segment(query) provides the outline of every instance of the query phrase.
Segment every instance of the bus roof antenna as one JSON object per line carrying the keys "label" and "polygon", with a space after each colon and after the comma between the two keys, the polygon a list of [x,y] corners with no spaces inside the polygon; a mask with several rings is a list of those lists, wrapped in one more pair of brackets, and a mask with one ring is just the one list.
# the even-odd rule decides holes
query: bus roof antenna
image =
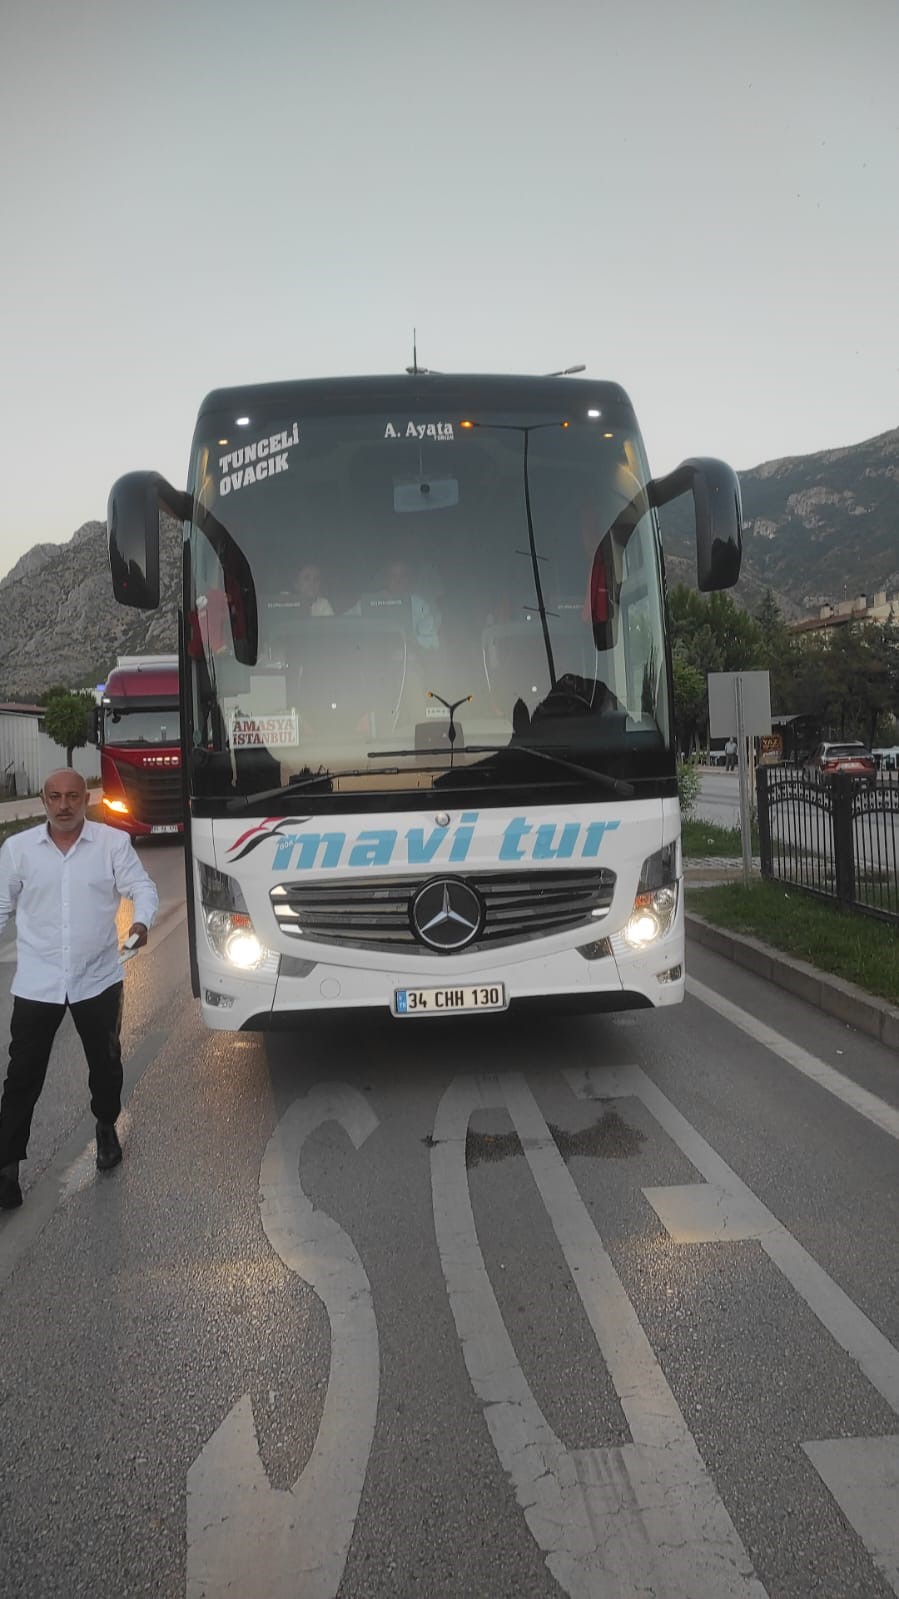
{"label": "bus roof antenna", "polygon": [[586,371],[586,364],[580,364],[546,374],[548,376],[559,376],[572,375]]}
{"label": "bus roof antenna", "polygon": [[409,375],[427,374],[428,369],[423,367],[419,367],[417,360],[417,330],[413,327],[413,364],[406,367],[405,371]]}

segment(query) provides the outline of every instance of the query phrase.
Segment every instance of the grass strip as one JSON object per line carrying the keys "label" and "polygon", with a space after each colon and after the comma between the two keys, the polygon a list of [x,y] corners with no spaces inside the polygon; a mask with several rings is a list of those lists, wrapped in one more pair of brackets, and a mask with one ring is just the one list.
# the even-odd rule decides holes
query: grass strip
{"label": "grass strip", "polygon": [[[689,864],[691,860],[710,858],[725,858],[740,859],[742,855],[742,836],[739,828],[726,828],[719,825],[695,820],[682,820],[681,830],[682,850],[685,861]],[[752,852],[758,854],[759,844],[757,828],[752,826]]]}
{"label": "grass strip", "polygon": [[45,815],[34,815],[34,816],[18,818],[0,823],[0,845],[7,838],[45,821]]}
{"label": "grass strip", "polygon": [[724,930],[755,937],[783,953],[793,955],[824,971],[840,977],[893,1004],[899,1004],[899,927],[839,908],[763,879],[746,887],[740,882],[707,887],[687,886],[687,909]]}

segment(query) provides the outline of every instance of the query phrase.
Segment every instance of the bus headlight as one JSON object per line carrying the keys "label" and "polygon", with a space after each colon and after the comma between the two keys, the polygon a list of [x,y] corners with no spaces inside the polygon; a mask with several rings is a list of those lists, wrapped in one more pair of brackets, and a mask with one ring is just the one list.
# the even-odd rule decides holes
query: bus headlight
{"label": "bus headlight", "polygon": [[675,886],[636,896],[633,912],[623,930],[624,939],[634,948],[642,949],[667,932],[671,926],[677,906],[677,888]]}
{"label": "bus headlight", "polygon": [[271,953],[264,947],[256,934],[248,914],[204,908],[205,927],[209,942],[214,952],[236,967],[245,970],[255,969],[262,965],[266,956]]}
{"label": "bus headlight", "polygon": [[209,944],[215,954],[240,970],[277,970],[279,961],[277,953],[264,945],[256,933],[239,884],[233,878],[199,862],[200,893],[205,930]]}
{"label": "bus headlight", "polygon": [[644,861],[632,912],[623,930],[623,938],[633,949],[643,949],[668,932],[675,918],[678,903],[677,844],[668,844]]}

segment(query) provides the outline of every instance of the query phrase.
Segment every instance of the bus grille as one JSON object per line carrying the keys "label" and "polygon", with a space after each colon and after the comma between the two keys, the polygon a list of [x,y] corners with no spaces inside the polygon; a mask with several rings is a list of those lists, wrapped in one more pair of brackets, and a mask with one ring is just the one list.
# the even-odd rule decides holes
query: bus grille
{"label": "bus grille", "polygon": [[151,826],[171,825],[183,821],[182,781],[180,769],[143,769],[124,764],[117,768],[132,815],[136,820]]}
{"label": "bus grille", "polygon": [[[317,942],[387,951],[399,948],[409,955],[442,953],[419,943],[411,927],[410,906],[416,894],[435,874],[429,876],[278,884],[269,893],[279,928],[287,935]],[[612,902],[616,874],[603,869],[465,874],[464,881],[479,893],[484,905],[484,924],[478,939],[464,947],[464,953],[545,937],[582,926],[595,928],[607,914]]]}

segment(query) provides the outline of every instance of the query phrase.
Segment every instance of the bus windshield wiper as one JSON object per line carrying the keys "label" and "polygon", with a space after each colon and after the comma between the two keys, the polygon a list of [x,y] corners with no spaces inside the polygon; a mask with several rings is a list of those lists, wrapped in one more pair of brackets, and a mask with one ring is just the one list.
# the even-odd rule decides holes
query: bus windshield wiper
{"label": "bus windshield wiper", "polygon": [[[570,771],[623,798],[633,797],[635,787],[628,781],[616,778],[529,743],[516,743],[506,745],[464,745],[453,748],[453,755],[488,754],[501,754],[518,751],[545,760],[558,767]],[[394,758],[416,756],[429,752],[413,749],[372,752],[373,758]],[[452,766],[452,759],[448,757],[445,771],[458,773],[468,769]],[[433,767],[425,769],[444,769]]]}
{"label": "bus windshield wiper", "polygon": [[[247,809],[251,803],[260,803],[287,797],[298,791],[318,784],[347,778],[386,775],[401,775],[405,769],[393,766],[333,770],[323,769],[316,773],[299,775],[281,786],[232,798],[227,803],[225,808],[229,811]],[[444,770],[443,763],[432,763],[411,769],[409,775],[414,775],[415,771]]]}
{"label": "bus windshield wiper", "polygon": [[616,778],[533,744],[516,742],[505,746],[488,745],[465,745],[459,753],[474,754],[505,753],[511,751],[518,751],[542,759],[582,777],[622,798],[633,797],[634,786],[625,780]]}

